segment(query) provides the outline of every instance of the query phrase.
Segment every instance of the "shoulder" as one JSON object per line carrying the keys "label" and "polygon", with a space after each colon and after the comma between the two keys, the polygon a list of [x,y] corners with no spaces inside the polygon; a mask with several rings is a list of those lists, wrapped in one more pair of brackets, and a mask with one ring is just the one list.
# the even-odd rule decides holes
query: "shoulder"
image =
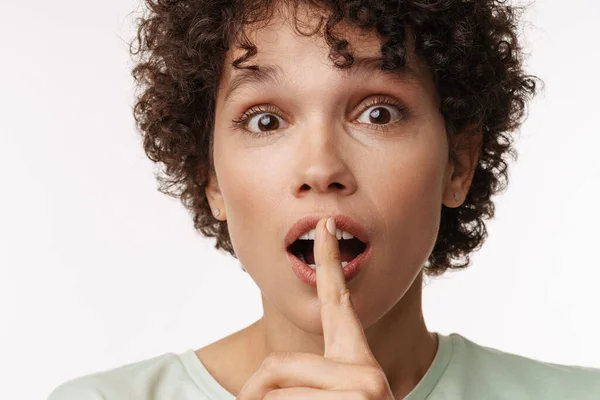
{"label": "shoulder", "polygon": [[96,386],[93,381],[93,379],[89,379],[89,377],[81,377],[63,383],[54,389],[49,396],[47,400],[73,400],[77,399],[82,400],[103,400],[107,399],[101,388]]}
{"label": "shoulder", "polygon": [[[103,400],[156,399],[156,393],[163,391],[165,395],[164,398],[185,398],[184,392],[193,390],[194,386],[188,375],[177,354],[171,353],[165,353],[155,357],[78,377],[62,383],[51,392],[47,400]],[[197,399],[203,400],[201,394],[194,393]],[[174,381],[178,385],[173,385]]]}
{"label": "shoulder", "polygon": [[570,398],[585,399],[600,399],[600,369],[579,366],[555,364],[525,357],[480,345],[458,334],[451,334],[454,346],[453,355],[451,365],[452,374],[459,375],[455,378],[465,379],[474,384],[475,391],[502,393],[506,395],[511,394],[510,398],[533,398],[556,399]]}

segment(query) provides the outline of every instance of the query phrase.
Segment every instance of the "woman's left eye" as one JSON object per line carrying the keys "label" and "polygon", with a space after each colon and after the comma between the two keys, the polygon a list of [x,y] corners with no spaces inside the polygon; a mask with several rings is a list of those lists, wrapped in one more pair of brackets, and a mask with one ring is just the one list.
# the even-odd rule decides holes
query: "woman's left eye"
{"label": "woman's left eye", "polygon": [[361,114],[357,120],[359,122],[367,124],[372,124],[383,125],[392,123],[397,121],[402,118],[402,114],[400,112],[396,107],[392,106],[376,105],[368,108]]}

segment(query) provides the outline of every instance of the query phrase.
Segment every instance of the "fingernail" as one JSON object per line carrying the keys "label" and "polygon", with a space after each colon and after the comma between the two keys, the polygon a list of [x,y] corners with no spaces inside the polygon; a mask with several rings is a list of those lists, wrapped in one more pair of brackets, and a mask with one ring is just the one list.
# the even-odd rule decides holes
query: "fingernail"
{"label": "fingernail", "polygon": [[334,218],[332,218],[330,217],[326,222],[326,227],[330,234],[334,236],[336,235],[336,227]]}

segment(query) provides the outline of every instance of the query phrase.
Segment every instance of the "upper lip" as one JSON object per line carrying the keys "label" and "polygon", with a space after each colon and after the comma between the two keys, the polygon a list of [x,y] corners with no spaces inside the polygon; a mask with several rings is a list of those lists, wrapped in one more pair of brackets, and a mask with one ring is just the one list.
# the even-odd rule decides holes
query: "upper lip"
{"label": "upper lip", "polygon": [[[302,218],[293,225],[285,237],[285,246],[286,250],[290,246],[303,234],[316,227],[320,220],[326,217],[326,215],[311,215]],[[347,232],[351,234],[363,243],[368,244],[368,236],[366,230],[357,222],[349,216],[341,214],[329,215],[334,218],[336,224],[336,228]]]}

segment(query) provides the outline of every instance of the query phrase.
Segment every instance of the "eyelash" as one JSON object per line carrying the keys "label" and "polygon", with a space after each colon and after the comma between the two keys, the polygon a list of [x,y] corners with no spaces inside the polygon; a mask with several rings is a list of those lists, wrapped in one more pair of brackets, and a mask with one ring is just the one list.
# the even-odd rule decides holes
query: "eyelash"
{"label": "eyelash", "polygon": [[[255,132],[248,130],[245,126],[248,121],[253,117],[260,114],[272,114],[277,116],[283,118],[276,107],[269,105],[263,108],[264,107],[260,105],[246,111],[241,118],[231,121],[235,124],[233,128],[248,132],[251,136],[268,136],[278,131],[277,130],[262,132]],[[389,105],[395,107],[396,109],[401,115],[399,120],[390,124],[364,124],[374,126],[375,127],[369,129],[379,130],[387,132],[389,125],[395,125],[402,122],[410,111],[407,106],[397,101],[385,96],[378,96],[364,105],[359,114],[360,115],[368,109],[376,105]]]}

